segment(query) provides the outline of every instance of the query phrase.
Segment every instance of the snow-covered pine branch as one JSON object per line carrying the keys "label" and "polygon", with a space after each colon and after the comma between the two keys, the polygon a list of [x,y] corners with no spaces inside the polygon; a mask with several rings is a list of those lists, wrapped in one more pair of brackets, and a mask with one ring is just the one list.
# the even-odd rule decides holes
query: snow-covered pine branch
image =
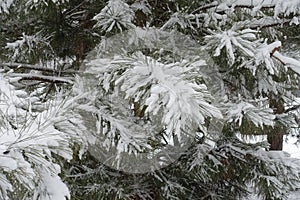
{"label": "snow-covered pine branch", "polygon": [[39,74],[31,73],[11,73],[7,75],[11,77],[16,77],[20,79],[21,80],[34,80],[43,82],[58,83],[66,83],[71,84],[73,83],[72,79],[74,78],[72,77],[66,77],[48,76]]}
{"label": "snow-covered pine branch", "polygon": [[172,140],[173,132],[179,139],[182,131],[190,128],[195,130],[198,128],[205,132],[204,123],[204,119],[208,117],[214,117],[221,118],[221,114],[219,110],[209,103],[213,100],[204,84],[197,84],[196,80],[190,80],[186,79],[187,76],[201,66],[185,61],[181,63],[170,63],[165,64],[139,53],[129,57],[114,57],[111,61],[98,59],[91,61],[88,65],[92,66],[91,71],[99,71],[100,82],[103,88],[109,93],[122,95],[129,101],[138,102],[141,107],[146,106],[145,114],[149,114],[151,119],[157,117],[161,118],[162,123],[166,128],[166,135]]}
{"label": "snow-covered pine branch", "polygon": [[282,54],[276,50],[277,51],[274,51],[272,56],[276,59],[278,60],[284,65],[288,67],[292,70],[298,74],[300,74],[300,61],[297,60],[293,58],[286,56]]}
{"label": "snow-covered pine branch", "polygon": [[37,65],[38,64],[32,65],[34,64],[20,63],[11,62],[7,63],[7,62],[5,63],[0,63],[0,67],[4,69],[8,68],[11,69],[15,70],[19,69],[23,69],[39,71],[46,72],[54,74],[63,74],[61,75],[68,74],[73,74],[80,73],[80,71],[76,70],[60,70],[52,68],[47,67],[42,65],[43,64]]}
{"label": "snow-covered pine branch", "polygon": [[46,35],[41,31],[39,32],[38,32],[33,35],[27,35],[23,33],[18,40],[10,42],[7,43],[5,48],[10,52],[11,52],[10,57],[11,61],[21,62],[25,63],[29,62],[33,59],[34,60],[36,56],[39,52],[37,51],[43,49],[43,59],[39,60],[36,60],[36,62],[45,60],[53,57],[54,52],[50,42],[51,35]]}
{"label": "snow-covered pine branch", "polygon": [[[209,152],[208,157],[214,164],[218,168],[222,169],[223,173],[222,174],[230,184],[235,184],[235,180],[239,178],[238,184],[247,186],[246,192],[250,192],[252,188],[258,196],[257,199],[274,197],[279,198],[286,198],[288,191],[293,190],[298,183],[299,175],[299,160],[292,158],[287,154],[283,152],[266,151],[262,148],[267,148],[268,144],[265,142],[250,144],[243,142],[236,138],[228,139],[224,138],[217,142],[221,143]],[[242,177],[239,177],[239,172],[232,173],[231,169],[236,163],[240,163],[236,167],[240,169]],[[248,171],[245,175],[243,172]],[[201,163],[197,164],[201,166]],[[234,191],[230,192],[234,194]]]}
{"label": "snow-covered pine branch", "polygon": [[196,15],[191,15],[193,14],[187,15],[186,13],[176,12],[170,18],[161,28],[162,29],[172,28],[176,28],[176,26],[180,26],[178,27],[182,30],[189,28],[194,29],[194,20],[196,21],[196,25],[199,27],[200,26],[198,17],[200,16]]}
{"label": "snow-covered pine branch", "polygon": [[30,110],[32,108],[29,108],[34,99],[31,99],[28,94],[24,91],[20,90],[17,90],[11,83],[11,82],[15,81],[11,79],[2,72],[2,70],[1,69],[0,74],[0,112],[1,118],[5,119],[1,122],[1,125],[6,127],[9,128],[16,128],[14,124],[18,122],[22,123],[24,121],[23,117],[26,115],[26,109]]}
{"label": "snow-covered pine branch", "polygon": [[199,10],[214,9],[219,12],[225,11],[230,9],[233,8],[240,8],[238,7],[244,8],[248,8],[254,10],[256,10],[264,8],[270,8],[274,9],[274,17],[279,16],[277,15],[282,14],[285,16],[292,14],[296,15],[300,13],[299,12],[298,8],[300,5],[300,1],[298,0],[276,0],[278,1],[270,0],[253,0],[249,1],[245,0],[226,0],[220,3],[216,2],[214,2],[208,5],[201,7],[194,11],[195,12]]}
{"label": "snow-covered pine branch", "polygon": [[[32,0],[26,1],[0,0],[0,20],[1,66],[7,74],[2,73],[0,79],[0,107],[2,120],[0,124],[0,199],[61,199],[70,198],[107,199],[238,199],[248,195],[247,191],[258,194],[265,199],[286,198],[288,191],[294,189],[299,180],[299,168],[284,154],[265,151],[268,143],[248,144],[236,138],[238,134],[268,134],[279,141],[292,127],[298,128],[296,116],[299,106],[292,91],[298,88],[300,66],[298,60],[288,57],[285,48],[290,36],[297,38],[300,0],[284,0],[160,1],[134,0],[84,1]],[[109,162],[125,156],[135,159],[144,156],[147,161],[152,158],[161,163],[174,153],[179,155],[170,165],[156,170],[146,168],[150,162],[129,162],[133,172],[141,172],[135,169],[144,167],[149,173],[134,175],[116,170]],[[76,70],[87,68],[86,73],[74,79],[63,73],[65,68]],[[85,66],[79,66],[88,51],[92,49],[101,38],[101,44],[87,56]],[[183,149],[186,135],[193,136],[188,148]],[[219,123],[214,117],[222,117],[216,103],[222,110],[225,120]],[[72,96],[65,97],[66,90],[70,90],[73,83]],[[284,50],[279,52],[280,39]],[[106,153],[107,160],[98,159]],[[68,181],[69,190],[61,179]],[[83,155],[89,143],[89,151]],[[172,148],[180,146],[180,152]],[[55,84],[65,81],[69,84]]]}
{"label": "snow-covered pine branch", "polygon": [[58,5],[62,4],[67,3],[70,1],[68,0],[49,0],[51,1],[43,0],[30,0],[26,2],[26,6],[30,9],[34,9],[33,10],[39,7],[47,7],[52,5],[50,4]]}
{"label": "snow-covered pine branch", "polygon": [[[250,28],[254,30],[285,25],[299,24],[299,8],[300,2],[297,0],[281,0],[277,1],[269,0],[257,0],[251,1],[237,0],[219,1],[215,1],[206,5],[201,6],[196,9],[189,12],[186,12],[185,8],[173,14],[163,27],[172,27],[177,24],[183,30],[188,28],[196,32],[204,27],[206,28],[225,27],[228,25],[236,24],[243,28]],[[244,18],[235,23],[236,18],[239,18],[240,13],[243,13],[243,17]],[[288,16],[293,15],[293,18]],[[270,17],[270,11],[272,14]]]}
{"label": "snow-covered pine branch", "polygon": [[[16,195],[20,198],[25,198],[58,199],[63,199],[70,196],[68,188],[58,175],[61,173],[60,165],[54,163],[56,159],[53,155],[57,155],[67,160],[72,159],[73,153],[71,146],[76,143],[80,145],[82,149],[80,150],[81,154],[85,149],[87,142],[84,135],[87,131],[82,124],[80,116],[72,111],[77,100],[81,98],[80,96],[65,100],[57,96],[57,98],[44,104],[44,109],[40,112],[34,112],[31,108],[31,99],[14,88],[1,73],[0,82],[1,86],[0,91],[0,115],[3,120],[0,124],[0,148],[1,153],[0,158],[1,162],[0,167],[1,174],[0,185],[0,199],[7,199],[12,198]],[[22,189],[22,194],[13,192]],[[54,189],[53,185],[60,187],[60,190]]]}
{"label": "snow-covered pine branch", "polygon": [[241,55],[248,57],[253,57],[254,55],[255,48],[256,44],[256,34],[255,36],[256,31],[249,29],[240,30],[236,30],[235,31],[236,27],[232,27],[232,29],[224,31],[216,32],[214,31],[210,31],[212,35],[208,35],[204,38],[207,42],[206,46],[212,50],[213,52],[214,50],[214,56],[220,56],[221,54],[222,49],[225,48],[226,50],[226,54],[230,65],[234,64],[236,59],[236,55]]}
{"label": "snow-covered pine branch", "polygon": [[274,126],[276,117],[273,113],[273,110],[270,108],[265,107],[267,106],[261,106],[257,105],[257,106],[253,105],[253,103],[250,103],[242,101],[241,102],[237,102],[232,104],[227,105],[228,107],[227,111],[226,112],[226,117],[228,121],[229,122],[233,122],[238,123],[239,126],[241,126],[244,117],[251,121],[258,127],[258,126],[262,127],[265,125],[270,126]]}
{"label": "snow-covered pine branch", "polygon": [[13,0],[1,0],[0,3],[0,14],[3,12],[8,13],[9,11],[10,6],[13,4]]}
{"label": "snow-covered pine branch", "polygon": [[102,30],[106,32],[110,32],[114,29],[116,29],[122,32],[125,29],[131,28],[135,26],[132,22],[134,18],[134,14],[133,10],[129,7],[129,5],[122,0],[109,0],[107,4],[101,11],[99,14],[95,15],[93,19],[97,21],[98,22],[94,25],[95,29],[96,27],[100,27],[101,29]]}
{"label": "snow-covered pine branch", "polygon": [[147,15],[151,14],[151,6],[150,6],[148,1],[146,0],[139,0],[137,1],[136,1],[132,4],[129,6],[133,9],[131,10],[137,11],[141,11],[145,14]]}

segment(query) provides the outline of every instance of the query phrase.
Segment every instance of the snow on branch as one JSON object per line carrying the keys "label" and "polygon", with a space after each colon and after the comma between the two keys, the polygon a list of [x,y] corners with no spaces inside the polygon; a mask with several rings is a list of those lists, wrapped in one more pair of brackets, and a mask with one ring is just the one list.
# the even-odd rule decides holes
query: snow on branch
{"label": "snow on branch", "polygon": [[[206,101],[210,98],[205,85],[199,85],[185,79],[184,74],[189,72],[190,69],[184,69],[184,63],[178,63],[164,64],[156,61],[151,58],[137,56],[137,63],[133,63],[133,67],[124,74],[125,76],[121,77],[117,82],[122,83],[121,89],[125,91],[128,97],[134,97],[135,94],[142,93],[147,94],[145,101],[145,105],[147,105],[146,113],[150,113],[156,116],[161,108],[164,115],[162,119],[168,129],[166,131],[169,136],[174,131],[179,138],[181,130],[188,126],[187,122],[192,121],[200,126],[204,123],[204,117],[209,116],[222,117],[219,111]],[[149,91],[143,91],[148,84],[150,86]],[[123,82],[131,76],[129,83]],[[144,74],[140,74],[143,70]]]}
{"label": "snow on branch", "polygon": [[255,53],[255,59],[256,65],[263,63],[265,64],[270,74],[273,74],[278,71],[273,62],[272,59],[273,58],[280,62],[282,64],[288,67],[295,72],[299,74],[300,74],[300,61],[297,60],[293,58],[285,56],[278,51],[279,49],[282,45],[280,41],[276,41],[270,44],[267,44],[266,41],[258,48],[256,55]]}
{"label": "snow on branch", "polygon": [[[0,187],[0,199],[8,199],[7,195],[7,191],[13,191],[19,186],[23,187],[25,192],[33,192],[35,196],[45,195],[45,199],[52,197],[60,197],[62,199],[70,196],[69,191],[58,175],[61,171],[59,165],[53,163],[52,153],[59,155],[68,160],[72,159],[72,151],[69,140],[71,137],[75,141],[77,136],[67,134],[56,129],[57,125],[66,119],[71,120],[75,115],[65,118],[69,109],[73,104],[67,101],[61,103],[60,99],[55,100],[48,105],[47,109],[40,113],[35,113],[27,112],[18,106],[19,103],[25,104],[26,102],[16,95],[19,93],[9,83],[3,76],[0,76],[0,117],[4,120],[0,122]],[[60,190],[56,192],[49,187],[53,183],[60,186]],[[71,102],[75,99],[70,99]]]}
{"label": "snow on branch", "polygon": [[273,8],[275,7],[274,3],[270,3],[273,1],[271,0],[266,0],[268,1],[262,0],[254,1],[254,3],[250,0],[229,0],[222,3],[215,1],[211,3],[198,8],[194,11],[192,12],[194,13],[200,11],[211,9],[213,8],[214,9],[219,12],[220,12],[231,9],[230,8],[230,7],[237,8],[254,8],[254,7],[259,5],[263,8]]}
{"label": "snow on branch", "polygon": [[149,139],[152,133],[150,128],[145,125],[137,124],[130,120],[130,117],[126,116],[125,117],[121,116],[116,117],[117,109],[112,112],[108,109],[106,105],[98,106],[98,114],[101,119],[98,122],[98,127],[97,133],[98,131],[99,136],[106,135],[102,142],[103,147],[109,150],[116,148],[117,154],[119,155],[123,152],[133,153],[140,152],[151,149],[151,147],[148,143],[148,139]]}
{"label": "snow on branch", "polygon": [[[23,103],[25,103],[23,99],[19,97],[20,92],[18,92],[14,89],[16,88],[10,84],[6,77],[4,77],[0,72],[0,114],[1,118],[5,119],[4,115],[5,113],[5,116],[16,116],[20,114],[19,112],[20,112],[23,113],[23,111],[16,108],[21,107],[25,104]],[[3,120],[5,125],[6,120]],[[19,111],[18,113],[17,110]]]}
{"label": "snow on branch", "polygon": [[22,80],[35,80],[44,82],[59,83],[67,83],[72,84],[73,82],[73,77],[62,77],[48,76],[37,74],[32,74],[14,73],[9,73],[8,75],[12,77],[19,77],[21,81]]}
{"label": "snow on branch", "polygon": [[[266,39],[263,44],[259,45],[257,49],[254,57],[256,66],[261,65],[259,64],[264,64],[269,72],[269,73],[273,75],[273,74],[278,73],[279,70],[275,65],[272,59],[272,57],[275,51],[281,47],[281,43],[280,41],[276,41],[268,45]],[[256,67],[254,71],[253,73],[255,73]]]}
{"label": "snow on branch", "polygon": [[130,6],[122,0],[110,0],[106,6],[95,16],[94,16],[93,20],[96,20],[96,24],[94,25],[95,29],[96,27],[100,27],[103,31],[109,32],[113,30],[113,28],[116,28],[123,32],[124,27],[125,29],[134,27],[133,23],[132,22],[134,18],[134,13]]}
{"label": "snow on branch", "polygon": [[255,29],[260,28],[265,28],[278,26],[285,25],[293,23],[297,23],[296,18],[290,19],[275,19],[272,17],[262,17],[264,18],[256,19],[247,20],[241,23],[245,25],[245,27],[248,27],[255,30]]}
{"label": "snow on branch", "polygon": [[277,49],[274,49],[274,51],[272,55],[273,57],[279,61],[284,65],[288,66],[290,68],[295,72],[299,74],[300,74],[300,61],[296,60],[296,59],[285,56],[278,52]]}
{"label": "snow on branch", "polygon": [[[278,51],[281,47],[282,45],[280,41],[276,41],[269,44],[268,45],[267,40],[266,40],[262,43],[258,43],[252,59],[248,61],[243,64],[244,65],[252,71],[253,75],[255,75],[257,70],[261,67],[258,66],[263,66],[270,75],[278,75],[282,70],[280,65],[274,63],[275,59],[276,60],[283,65],[290,68],[290,69],[299,74],[300,74],[300,61],[297,60],[293,58],[285,56]],[[261,77],[261,74],[257,75]]]}
{"label": "snow on branch", "polygon": [[12,62],[8,63],[0,63],[0,67],[6,68],[5,67],[12,69],[26,69],[40,71],[52,73],[59,74],[71,74],[80,72],[81,71],[64,70],[58,70],[51,68],[44,67],[37,65],[28,64],[24,63],[19,63]]}
{"label": "snow on branch", "polygon": [[238,125],[241,126],[244,117],[245,117],[251,121],[257,126],[261,126],[262,127],[265,125],[273,126],[274,124],[275,114],[274,116],[273,111],[271,108],[267,108],[263,106],[256,106],[252,104],[247,102],[242,101],[238,103],[229,104],[226,106],[229,106],[227,111],[226,114],[227,117],[229,122],[238,122]]}
{"label": "snow on branch", "polygon": [[[240,24],[252,29],[265,28],[284,25],[289,24],[299,24],[300,4],[300,0],[277,0],[279,1],[271,0],[227,0],[229,1],[218,2],[216,1],[212,3],[199,8],[194,11],[189,15],[185,16],[188,20],[189,24],[194,24],[188,27],[193,27],[195,23],[199,29],[199,21],[203,22],[204,27],[208,27],[212,23],[218,26],[223,25],[231,20],[237,8],[248,8],[243,10],[248,15],[250,14],[252,16],[250,19],[240,23]],[[293,18],[289,17],[293,14]],[[273,13],[270,15],[270,11]],[[184,22],[183,20],[180,21]]]}
{"label": "snow on branch", "polygon": [[9,13],[9,9],[13,3],[13,0],[1,0],[0,3],[0,14],[4,12],[5,13]]}
{"label": "snow on branch", "polygon": [[205,39],[207,42],[207,47],[212,48],[213,51],[214,49],[214,56],[219,56],[221,55],[221,51],[224,47],[226,50],[226,54],[230,65],[234,64],[236,57],[236,51],[238,51],[242,53],[242,54],[246,56],[253,57],[254,55],[255,46],[256,34],[255,36],[256,31],[250,29],[240,30],[236,30],[235,31],[236,27],[232,27],[230,30],[217,32],[213,31],[210,31],[211,35],[206,36]]}
{"label": "snow on branch", "polygon": [[5,48],[11,53],[10,60],[26,60],[29,58],[26,56],[32,56],[41,51],[42,47],[43,49],[43,56],[50,58],[54,53],[54,51],[50,43],[50,41],[51,35],[47,35],[42,31],[40,31],[36,33],[31,35],[28,35],[24,33],[16,40],[11,42],[6,43],[6,44]]}
{"label": "snow on branch", "polygon": [[[186,61],[166,64],[149,57],[145,56],[141,53],[135,53],[132,57],[124,56],[126,57],[118,56],[109,61],[101,59],[91,61],[92,71],[97,70],[100,78],[100,83],[105,91],[109,93],[113,92],[116,95],[122,95],[124,92],[124,99],[132,100],[139,103],[141,107],[146,106],[145,113],[156,121],[158,117],[160,122],[166,127],[165,131],[171,142],[173,133],[180,139],[183,130],[194,128],[199,128],[205,132],[204,121],[206,117],[213,117],[222,118],[221,112],[211,104],[212,97],[204,84],[198,84],[193,80],[189,80],[190,73],[194,73],[200,64],[205,62],[196,62],[193,64]],[[201,76],[198,70],[198,76]]]}
{"label": "snow on branch", "polygon": [[[14,111],[8,112],[6,107],[11,107],[10,103],[4,104],[9,97],[16,105],[18,102],[18,96],[14,93],[18,92],[12,87],[9,87],[9,83],[4,78],[0,76],[0,98],[1,106],[0,115],[3,120],[0,124],[0,199],[8,199],[7,195],[7,191],[15,191],[20,185],[23,189],[24,193],[28,192],[33,194],[33,196],[39,196],[43,199],[64,199],[64,197],[70,197],[70,193],[66,185],[58,175],[61,171],[60,166],[54,163],[53,153],[67,160],[72,159],[72,151],[71,146],[73,141],[84,146],[85,143],[82,138],[83,132],[86,133],[86,129],[80,125],[82,124],[79,116],[71,111],[76,98],[71,98],[63,101],[60,97],[46,104],[44,111],[38,113],[26,112],[17,106],[14,107]],[[52,185],[59,186],[59,189],[53,187]]]}
{"label": "snow on branch", "polygon": [[266,8],[274,8],[274,15],[275,17],[279,15],[279,14],[283,14],[287,16],[293,13],[294,14],[299,14],[300,12],[300,8],[299,10],[300,5],[300,1],[298,0],[228,0],[221,3],[216,2],[216,1],[212,3],[199,8],[193,12],[214,8],[216,11],[221,12],[228,10],[232,8],[253,8],[257,9]]}

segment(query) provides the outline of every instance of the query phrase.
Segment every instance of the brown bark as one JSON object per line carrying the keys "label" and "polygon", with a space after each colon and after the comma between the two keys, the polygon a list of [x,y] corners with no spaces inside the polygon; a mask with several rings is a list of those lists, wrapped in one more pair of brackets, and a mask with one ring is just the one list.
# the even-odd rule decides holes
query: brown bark
{"label": "brown bark", "polygon": [[[278,124],[278,123],[273,127],[275,128],[270,129],[269,133],[268,134],[267,139],[270,145],[269,151],[270,150],[277,150],[281,151],[283,147],[283,135],[284,135],[286,131],[284,126],[282,124]],[[284,103],[282,99],[274,96],[270,95],[269,100],[270,98],[269,103],[270,107],[273,109],[275,114],[280,114],[284,113]]]}
{"label": "brown bark", "polygon": [[142,117],[144,117],[147,106],[143,105],[145,106],[141,106],[139,102],[135,102],[133,103],[134,107],[134,113],[136,117],[144,118]]}
{"label": "brown bark", "polygon": [[146,25],[146,23],[148,19],[147,15],[140,10],[137,10],[135,13],[135,24],[140,27],[145,27]]}
{"label": "brown bark", "polygon": [[269,150],[276,150],[281,151],[283,147],[283,135],[285,134],[285,130],[282,128],[279,127],[277,128],[272,129],[272,133],[269,133],[267,139],[270,144],[270,146]]}

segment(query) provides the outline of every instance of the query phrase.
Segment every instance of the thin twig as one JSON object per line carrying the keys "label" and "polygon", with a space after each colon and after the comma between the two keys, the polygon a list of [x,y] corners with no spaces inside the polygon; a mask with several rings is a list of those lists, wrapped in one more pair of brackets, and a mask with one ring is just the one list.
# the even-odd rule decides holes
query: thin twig
{"label": "thin twig", "polygon": [[34,80],[46,82],[57,83],[67,83],[71,84],[73,83],[72,79],[74,78],[70,77],[62,77],[48,76],[36,74],[30,74],[14,73],[10,73],[9,76],[14,77],[19,77],[21,81],[22,80]]}
{"label": "thin twig", "polygon": [[20,68],[33,70],[40,71],[48,72],[53,73],[60,73],[69,74],[80,73],[80,71],[72,70],[60,71],[54,70],[56,69],[47,68],[36,65],[27,64],[21,63],[15,63],[11,62],[13,63],[0,63],[0,67],[7,67],[11,69],[18,69]]}

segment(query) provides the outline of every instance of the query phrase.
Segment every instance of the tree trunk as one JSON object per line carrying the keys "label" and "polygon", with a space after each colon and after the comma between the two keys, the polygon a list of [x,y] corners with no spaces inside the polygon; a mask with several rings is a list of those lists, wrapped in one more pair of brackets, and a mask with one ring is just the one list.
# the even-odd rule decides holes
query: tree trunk
{"label": "tree trunk", "polygon": [[269,150],[276,150],[281,151],[283,147],[283,136],[285,133],[285,132],[284,128],[280,127],[274,127],[276,128],[272,129],[272,132],[268,134],[268,135],[267,139],[270,144],[270,146]]}
{"label": "tree trunk", "polygon": [[[277,150],[281,151],[283,147],[283,136],[285,133],[286,132],[285,127],[277,122],[274,123],[276,123],[274,127],[275,128],[270,129],[270,131],[268,134],[267,139],[270,145],[269,151],[270,150]],[[284,111],[284,103],[282,99],[274,96],[272,95],[271,94],[269,98],[269,102],[270,108],[272,108],[274,110],[274,114],[282,114]]]}

